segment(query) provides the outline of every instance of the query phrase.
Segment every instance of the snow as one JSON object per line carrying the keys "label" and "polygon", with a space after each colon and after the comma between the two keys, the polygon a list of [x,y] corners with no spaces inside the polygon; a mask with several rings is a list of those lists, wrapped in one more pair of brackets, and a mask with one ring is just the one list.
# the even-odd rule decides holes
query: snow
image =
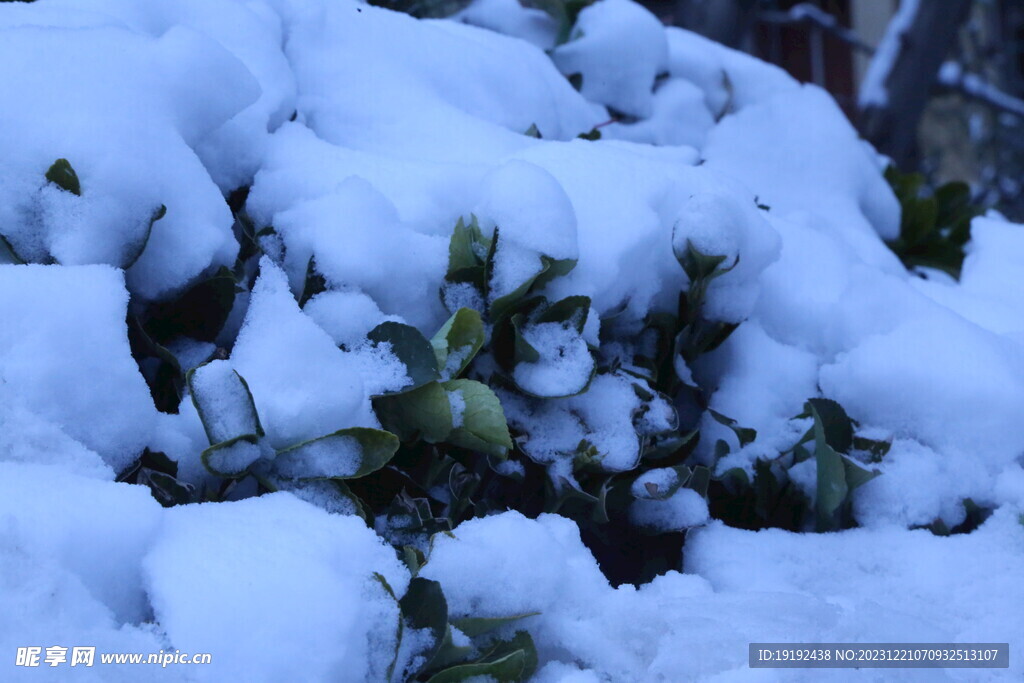
{"label": "snow", "polygon": [[125,319],[128,296],[121,273],[107,266],[53,267],[34,265],[0,265],[0,318],[6,322],[0,327],[0,383],[4,388],[5,399],[37,417],[30,422],[45,421],[82,445],[102,456],[107,465],[119,472],[141,453],[157,415],[144,380],[130,356]]}
{"label": "snow", "polygon": [[779,257],[780,239],[775,230],[760,216],[756,205],[745,197],[744,189],[723,181],[716,183],[706,181],[691,190],[677,214],[673,225],[672,246],[677,257],[683,256],[691,246],[703,255],[724,257],[719,269],[730,271],[715,278],[708,289],[705,314],[708,319],[739,322],[748,317],[758,294],[757,283],[762,271]]}
{"label": "snow", "polygon": [[666,69],[668,58],[668,46],[664,28],[656,17],[640,5],[630,0],[601,0],[580,11],[569,42],[556,48],[551,58],[564,75],[581,74],[582,80],[581,95],[593,102],[598,102],[622,113],[642,118],[650,117],[653,107],[651,90],[656,76]]}
{"label": "snow", "polygon": [[705,524],[709,518],[707,503],[701,495],[692,489],[680,488],[664,500],[648,500],[638,499],[631,503],[629,511],[630,520],[640,528],[660,532],[677,531]]}
{"label": "snow", "polygon": [[[168,214],[155,223],[144,252],[127,274],[129,290],[146,299],[158,298],[180,289],[207,269],[232,262],[238,248],[231,236],[231,216],[216,186],[190,146],[258,98],[259,88],[243,65],[217,42],[185,26],[175,26],[155,39],[96,18],[81,28],[48,27],[45,14],[38,25],[0,25],[0,59],[8,66],[0,77],[0,88],[6,95],[0,110],[0,153],[6,161],[0,172],[0,220],[4,234],[23,259],[46,263],[51,256],[66,265],[104,263],[120,267],[141,243],[153,212],[163,204]],[[80,198],[47,185],[43,175],[58,158],[68,159],[82,183]]]}
{"label": "snow", "polygon": [[541,265],[539,257],[543,255],[556,260],[576,259],[578,255],[576,218],[568,196],[551,174],[532,164],[517,160],[513,160],[499,167],[483,178],[479,201],[473,213],[479,219],[481,229],[489,232],[496,229],[500,235],[490,287],[492,300],[507,295],[540,271]]}
{"label": "snow", "polygon": [[720,171],[747,185],[772,212],[786,214],[806,210],[841,235],[864,262],[895,272],[900,267],[896,257],[875,238],[875,233],[885,239],[896,238],[899,228],[899,207],[894,195],[879,172],[871,151],[858,140],[857,133],[841,113],[835,101],[817,86],[805,85],[747,107],[724,120],[710,132],[704,150],[708,168]]}
{"label": "snow", "polygon": [[[532,401],[504,392],[498,391],[510,425],[515,425],[528,433],[519,445],[529,457],[539,463],[551,466],[554,472],[568,471],[578,447],[583,440],[594,446],[599,454],[601,467],[609,471],[624,471],[634,467],[640,455],[640,444],[634,424],[634,415],[641,409],[641,402],[634,389],[633,380],[628,375],[602,373],[594,377],[585,393],[565,398]],[[657,398],[652,404],[652,412],[657,414],[660,402]],[[671,412],[671,407],[666,404],[662,408],[662,412]]]}
{"label": "snow", "polygon": [[516,0],[475,0],[451,18],[475,26],[492,30],[505,35],[520,38],[545,51],[554,47],[556,41],[558,26],[549,14],[539,9],[525,8]]}
{"label": "snow", "polygon": [[261,275],[254,288],[247,315],[230,358],[234,368],[247,382],[270,444],[276,448],[283,448],[351,426],[377,426],[369,407],[356,359],[338,348],[330,337],[299,309],[282,271],[265,256],[261,263]]}
{"label": "snow", "polygon": [[206,680],[240,677],[249,680],[278,680],[294,676],[295,661],[302,661],[304,675],[314,680],[380,680],[393,652],[398,607],[373,577],[374,571],[384,576],[393,590],[403,593],[409,576],[393,553],[356,517],[329,514],[282,492],[252,500],[174,508],[165,513],[162,532],[142,562],[146,583],[156,616],[176,648],[186,652],[211,652],[213,663],[198,673]]}
{"label": "snow", "polygon": [[249,392],[229,362],[224,360],[214,360],[196,369],[192,375],[190,383],[194,399],[198,404],[211,444],[218,444],[243,435],[256,435],[259,427],[256,416],[252,410]]}
{"label": "snow", "polygon": [[[367,344],[367,333],[384,320],[415,325],[428,339],[458,306],[480,310],[492,334],[487,305],[535,276],[545,258],[577,263],[537,294],[590,297],[586,327],[528,320],[520,331],[541,357],[510,372],[522,391],[495,387],[522,458],[492,465],[500,474],[526,476],[533,459],[563,492],[580,460],[632,484],[631,519],[646,531],[689,530],[674,570],[643,586],[610,587],[572,521],[556,515],[492,514],[416,544],[430,555],[420,575],[441,582],[453,616],[503,617],[540,612],[517,622],[538,644],[538,681],[746,680],[749,641],[1011,641],[1011,670],[893,670],[885,680],[1014,680],[1024,671],[1020,576],[1024,567],[1024,427],[1024,231],[995,213],[974,219],[961,279],[915,277],[884,244],[899,233],[899,208],[875,155],[824,91],[679,28],[667,28],[630,0],[602,0],[582,10],[569,42],[553,47],[558,26],[547,14],[508,0],[478,0],[451,20],[420,20],[350,0],[41,0],[0,5],[0,233],[29,265],[0,265],[0,607],[0,648],[95,644],[101,652],[211,651],[213,666],[159,675],[199,681],[293,679],[296,661],[308,680],[382,680],[396,645],[397,607],[373,574],[380,573],[401,597],[410,573],[330,481],[288,482],[286,476],[348,476],[362,455],[352,437],[330,437],[275,456],[280,492],[259,496],[251,479],[230,490],[231,501],[162,508],[144,487],[111,481],[149,448],[177,462],[179,479],[214,499],[223,485],[200,461],[209,445],[259,431],[235,371],[248,383],[266,438],[208,454],[223,469],[241,469],[280,450],[351,427],[380,428],[371,399],[412,381],[388,344]],[[875,478],[853,490],[851,510],[859,528],[825,534],[739,530],[710,519],[707,503],[666,467],[632,480],[644,437],[676,427],[701,427],[695,459],[711,465],[717,439],[731,447],[716,472],[784,453],[809,429],[803,403],[818,396],[840,401],[861,436],[892,441]],[[239,248],[224,195],[252,181],[245,211],[257,229],[275,228],[243,271],[228,324],[212,343],[179,336],[165,345],[191,377],[207,425],[187,394],[175,415],[158,413],[129,347],[126,320],[235,261]],[[746,447],[708,412],[656,394],[634,372],[646,316],[677,311],[679,293],[692,286],[676,258],[689,244],[735,268],[710,282],[700,315],[740,326],[717,350],[676,366],[681,380],[704,387],[709,407],[758,432]],[[488,302],[468,286],[445,284],[452,227],[474,215],[485,235],[499,234]],[[976,531],[943,537],[913,527],[963,522],[967,499],[994,512]],[[80,196],[44,178],[56,159],[67,159],[80,179]],[[847,672],[790,671],[762,675],[763,680],[849,680]],[[813,495],[817,466],[812,458],[790,470],[791,481]],[[327,289],[298,306],[311,260]],[[454,425],[465,425],[467,397],[447,392]],[[486,348],[469,373],[483,382],[496,367]],[[139,671],[107,666],[94,679],[139,680]],[[137,262],[131,265],[158,207],[166,206]],[[449,379],[465,353],[456,349],[441,372]],[[612,119],[597,141],[574,138]],[[917,5],[905,1],[895,33]],[[583,74],[579,93],[564,76]]]}
{"label": "snow", "polygon": [[538,352],[540,358],[535,362],[523,362],[516,365],[513,376],[517,384],[528,393],[538,396],[560,396],[571,395],[582,391],[590,380],[595,367],[595,362],[589,351],[587,344],[571,323],[548,322],[529,325],[522,332],[523,339]]}

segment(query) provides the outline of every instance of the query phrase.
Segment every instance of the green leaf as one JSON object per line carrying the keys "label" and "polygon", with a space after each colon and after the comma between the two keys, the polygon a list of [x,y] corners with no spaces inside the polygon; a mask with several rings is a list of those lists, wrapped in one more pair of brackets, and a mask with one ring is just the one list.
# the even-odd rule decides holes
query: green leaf
{"label": "green leaf", "polygon": [[291,479],[352,479],[364,476],[381,468],[388,463],[398,450],[400,440],[393,434],[386,431],[361,427],[351,427],[280,450],[275,457],[274,466],[279,475]]}
{"label": "green leaf", "polygon": [[[197,411],[211,446],[217,446],[245,437],[255,443],[264,433],[251,392],[244,378],[224,360],[213,360],[192,369],[185,375],[192,401]],[[198,378],[204,378],[201,383]]]}
{"label": "green leaf", "polygon": [[445,279],[450,282],[463,282],[473,285],[482,292],[486,290],[485,265],[486,255],[490,246],[490,240],[483,237],[475,216],[471,216],[468,226],[460,217],[450,237],[448,270]]}
{"label": "green leaf", "polygon": [[504,316],[512,312],[520,301],[532,290],[539,290],[553,279],[567,274],[573,270],[577,262],[575,259],[556,259],[544,254],[539,254],[537,271],[528,277],[512,291],[496,298],[491,298],[490,289],[490,284],[500,239],[500,230],[496,226],[485,263],[485,276],[489,302],[489,314],[492,322],[496,322]]}
{"label": "green leaf", "polygon": [[299,300],[299,306],[303,307],[311,298],[327,289],[325,278],[317,271],[315,263],[315,257],[311,256],[307,264],[305,279],[302,293]]}
{"label": "green leaf", "polygon": [[709,408],[708,411],[714,420],[719,423],[730,428],[736,436],[739,442],[741,449],[756,439],[757,433],[755,429],[740,427],[737,421]]}
{"label": "green leaf", "polygon": [[423,668],[429,667],[430,663],[441,649],[448,635],[448,606],[439,582],[415,576],[410,582],[406,592],[399,602],[404,621],[414,630],[428,630],[432,637],[432,643],[423,651],[416,654],[425,657],[426,664]]}
{"label": "green leaf", "polygon": [[220,332],[232,309],[238,288],[232,272],[226,267],[221,267],[214,276],[197,283],[184,292],[177,300],[156,304],[147,311],[147,319],[144,325],[147,334],[157,342],[163,344],[179,336],[187,336],[200,341],[213,342]]}
{"label": "green leaf", "polygon": [[571,296],[560,300],[549,306],[537,317],[536,324],[549,322],[566,323],[575,328],[578,334],[582,334],[588,318],[591,304],[590,298],[585,296]]}
{"label": "green leaf", "polygon": [[46,180],[55,184],[62,189],[71,193],[77,196],[81,196],[81,191],[79,178],[67,159],[61,158],[54,162],[48,170],[45,175]]}
{"label": "green leaf", "polygon": [[720,269],[719,267],[726,259],[726,255],[709,255],[701,252],[687,238],[685,250],[681,253],[677,250],[673,253],[692,283],[709,280],[718,275],[728,272],[735,264],[728,269]]}
{"label": "green leaf", "polygon": [[503,458],[512,447],[512,443],[503,409],[497,395],[486,385],[473,380],[458,379],[445,382],[442,385],[447,392],[460,392],[464,404],[461,425],[454,428],[446,441],[460,447]]}
{"label": "green leaf", "polygon": [[407,393],[384,396],[373,399],[374,409],[382,425],[389,431],[397,435],[405,443],[421,438],[430,443],[437,443],[447,440],[453,428],[451,407],[446,390],[438,382],[432,382]]}
{"label": "green leaf", "polygon": [[847,453],[853,445],[853,425],[851,420],[840,404],[833,400],[821,398],[813,398],[806,401],[813,410],[813,414],[821,421],[825,440],[834,450],[840,453]]}
{"label": "green leaf", "polygon": [[396,604],[399,608],[399,613],[396,620],[395,645],[394,651],[386,673],[386,680],[389,682],[393,680],[394,669],[397,664],[403,638],[404,634],[404,621],[401,614],[400,604],[394,591],[384,576],[378,572],[374,572],[373,577],[382,587],[387,594]]}
{"label": "green leaf", "polygon": [[27,262],[21,257],[17,253],[9,241],[4,235],[0,234],[0,258],[7,262],[15,264],[23,264]]}
{"label": "green leaf", "polygon": [[845,479],[849,490],[852,491],[858,487],[880,475],[882,473],[877,470],[869,470],[865,469],[848,457],[843,457]]}
{"label": "green leaf", "polygon": [[173,475],[143,467],[138,473],[137,483],[149,487],[154,498],[164,507],[188,504],[195,501],[196,495],[195,489],[191,484],[179,482]]}
{"label": "green leaf", "polygon": [[846,469],[842,458],[827,442],[823,421],[812,404],[812,412],[814,417],[815,453],[817,468],[817,490],[815,503],[816,511],[816,529],[820,532],[836,530],[841,528],[840,509],[846,500],[850,490],[846,480]]}
{"label": "green leaf", "polygon": [[442,379],[447,380],[456,378],[462,373],[484,344],[485,332],[479,312],[468,308],[460,308],[446,322],[430,341],[433,348]]}
{"label": "green leaf", "polygon": [[166,206],[161,204],[153,213],[149,219],[147,228],[143,237],[132,252],[128,256],[122,266],[123,270],[127,270],[135,264],[141,256],[149,242],[154,224],[165,216],[167,211]]}
{"label": "green leaf", "polygon": [[243,435],[211,446],[201,452],[201,461],[208,471],[217,476],[224,478],[239,478],[248,474],[249,467],[259,459],[262,453],[257,437],[253,435]]}
{"label": "green leaf", "polygon": [[438,364],[432,345],[415,327],[387,320],[376,327],[367,334],[368,339],[376,345],[386,343],[390,345],[391,352],[405,365],[408,377],[412,380],[411,384],[394,393],[405,393],[439,379]]}
{"label": "green leaf", "polygon": [[489,632],[503,627],[507,625],[523,619],[541,614],[540,612],[528,612],[505,617],[466,617],[452,620],[452,625],[469,637],[473,638]]}
{"label": "green leaf", "polygon": [[706,499],[711,478],[711,472],[709,468],[702,465],[698,465],[694,469],[690,478],[684,486],[693,490]]}
{"label": "green leaf", "polygon": [[455,666],[439,672],[428,679],[428,683],[458,683],[474,677],[486,677],[501,682],[517,682],[527,680],[535,672],[538,661],[535,647],[529,633],[520,630],[511,640],[498,643],[478,661]]}

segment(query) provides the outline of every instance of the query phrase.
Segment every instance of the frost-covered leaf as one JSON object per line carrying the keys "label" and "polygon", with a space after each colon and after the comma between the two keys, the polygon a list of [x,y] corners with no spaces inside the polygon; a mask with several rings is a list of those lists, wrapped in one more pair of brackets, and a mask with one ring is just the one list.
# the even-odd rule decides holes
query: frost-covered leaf
{"label": "frost-covered leaf", "polygon": [[190,370],[186,376],[191,396],[212,447],[243,437],[249,437],[252,442],[264,434],[251,393],[246,382],[226,360],[214,360]]}
{"label": "frost-covered leaf", "polygon": [[700,281],[706,282],[728,272],[735,267],[736,261],[726,269],[719,266],[727,259],[725,255],[704,254],[693,245],[688,238],[685,242],[685,249],[680,250],[675,246],[673,247],[676,258],[692,283],[696,283]]}
{"label": "frost-covered leaf", "polygon": [[446,322],[431,340],[442,380],[454,379],[462,373],[483,345],[485,340],[485,332],[479,312],[468,308],[459,308]]}
{"label": "frost-covered leaf", "polygon": [[294,480],[276,476],[269,477],[257,477],[265,487],[272,491],[288,491],[297,497],[330,513],[345,515],[356,515],[366,520],[368,517],[361,501],[351,491],[343,481],[335,479]]}
{"label": "frost-covered leaf", "polygon": [[447,392],[457,392],[461,397],[463,408],[461,420],[457,422],[446,441],[460,447],[500,457],[504,457],[512,447],[512,443],[503,409],[497,395],[486,385],[473,380],[459,379],[445,382],[442,385]]}
{"label": "frost-covered leaf", "polygon": [[48,170],[45,175],[46,180],[53,183],[62,189],[80,197],[81,193],[80,182],[76,173],[67,159],[61,158],[54,162]]}
{"label": "frost-covered leaf", "polygon": [[560,300],[549,306],[535,319],[539,323],[552,322],[565,323],[576,329],[578,333],[582,335],[588,319],[591,303],[591,298],[584,296],[571,296]]}
{"label": "frost-covered leaf", "polygon": [[411,383],[401,389],[401,393],[407,392],[439,379],[438,365],[433,346],[415,327],[391,321],[385,321],[369,332],[367,336],[370,341],[377,345],[388,343],[392,354],[404,364]]}
{"label": "frost-covered leaf", "polygon": [[519,631],[509,641],[501,641],[494,646],[482,657],[476,661],[451,667],[439,672],[428,679],[428,683],[457,683],[474,678],[478,678],[502,681],[525,681],[536,671],[538,660],[535,646],[529,633],[525,631]]}
{"label": "frost-covered leaf", "polygon": [[[538,290],[557,277],[563,276],[574,270],[577,259],[556,259],[544,254],[539,254],[537,271],[523,278],[520,284],[501,296],[495,297],[488,293],[490,319],[495,322],[515,310],[517,304],[525,298],[531,291]],[[489,293],[493,275],[500,242],[500,229],[496,226],[485,263],[485,277]]]}
{"label": "frost-covered leaf", "polygon": [[201,455],[201,461],[208,471],[217,476],[225,478],[237,478],[246,475],[249,469],[262,455],[262,450],[256,437],[252,435],[245,435],[215,444],[204,450]]}
{"label": "frost-covered leaf", "polygon": [[400,394],[383,396],[374,399],[374,407],[379,420],[385,428],[406,442],[421,438],[430,443],[437,443],[447,439],[453,428],[453,416],[447,391],[438,382],[432,382],[412,391]]}
{"label": "frost-covered leaf", "polygon": [[539,322],[522,325],[522,321],[512,320],[516,333],[516,363],[512,375],[517,387],[528,395],[541,398],[562,398],[578,395],[585,392],[596,374],[597,365],[587,343],[572,322]]}
{"label": "frost-covered leaf", "polygon": [[472,216],[468,225],[462,218],[458,220],[449,243],[449,260],[446,281],[453,283],[466,283],[475,287],[481,292],[486,290],[485,259],[492,242],[482,235],[476,217]]}
{"label": "frost-covered leaf", "polygon": [[361,427],[348,428],[289,447],[278,452],[274,460],[274,468],[280,476],[295,479],[345,479],[358,478],[375,471],[387,464],[397,451],[400,442],[396,436],[386,431]]}
{"label": "frost-covered leaf", "polygon": [[426,663],[423,668],[429,667],[430,663],[442,648],[449,629],[447,601],[438,582],[420,577],[415,577],[410,581],[407,591],[399,601],[403,620],[412,630],[428,630],[432,640],[425,650],[418,652],[417,656],[423,657]]}

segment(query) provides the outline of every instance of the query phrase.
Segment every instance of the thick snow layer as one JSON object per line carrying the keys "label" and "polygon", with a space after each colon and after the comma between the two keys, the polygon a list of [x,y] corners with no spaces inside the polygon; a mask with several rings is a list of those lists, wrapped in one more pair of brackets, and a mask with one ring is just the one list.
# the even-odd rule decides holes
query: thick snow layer
{"label": "thick snow layer", "polygon": [[[944,538],[893,527],[818,535],[735,530],[716,523],[689,534],[684,574],[672,572],[639,589],[626,585],[613,590],[600,574],[571,522],[547,514],[532,522],[513,512],[465,523],[450,537],[438,537],[421,575],[442,582],[452,613],[500,616],[541,612],[517,623],[530,630],[538,646],[542,666],[581,676],[578,666],[604,680],[749,680],[753,674],[746,668],[748,642],[1001,642],[1024,627],[1017,605],[1023,596],[1015,578],[1024,568],[1024,531],[1010,511],[996,515],[973,535]],[[1007,680],[1006,670],[888,670],[885,680]],[[850,672],[776,671],[767,680],[850,680]],[[1024,658],[1011,652],[1011,671],[1024,669]]]}
{"label": "thick snow layer", "polygon": [[[205,34],[232,53],[259,83],[259,98],[199,139],[193,147],[212,177],[225,192],[249,182],[258,168],[269,134],[291,115],[295,106],[295,80],[280,46],[283,41],[283,27],[280,19],[264,0],[230,0],[214,3],[203,0],[154,0],[144,3],[119,0],[92,0],[89,9],[107,16],[108,20],[156,38],[175,26],[185,26]],[[79,0],[41,0],[47,12],[68,13],[81,6]]]}
{"label": "thick snow layer", "polygon": [[358,517],[329,514],[282,492],[242,502],[179,507],[165,513],[163,531],[142,565],[155,614],[176,650],[213,653],[213,664],[198,672],[207,680],[242,679],[254,681],[282,680],[294,677],[296,662],[302,661],[303,676],[310,680],[381,680],[394,652],[398,607],[372,575],[379,572],[399,596],[408,584],[408,573],[391,550]]}
{"label": "thick snow layer", "polygon": [[899,204],[879,171],[871,149],[860,141],[832,98],[816,86],[807,85],[775,95],[727,117],[709,133],[704,152],[707,167],[727,174],[746,184],[772,212],[783,215],[799,212],[810,212],[849,242],[859,257],[872,265],[894,271],[900,268],[898,261],[875,237],[874,232],[885,239],[896,238],[899,227]]}
{"label": "thick snow layer", "polygon": [[75,578],[95,600],[103,605],[103,610],[121,623],[139,623],[150,618],[139,562],[160,526],[162,509],[145,488],[86,478],[68,474],[58,467],[0,462],[0,520],[8,540],[3,544],[6,554],[22,552],[57,562],[63,570]]}
{"label": "thick snow layer", "polygon": [[284,14],[290,25],[285,49],[298,83],[298,111],[311,128],[326,141],[358,149],[378,151],[415,159],[473,161],[485,155],[509,153],[532,141],[521,135],[534,123],[546,138],[568,139],[604,120],[601,108],[588,103],[556,72],[542,52],[526,42],[455,22],[417,21],[408,16],[346,0],[341,2],[298,4]]}
{"label": "thick snow layer", "polygon": [[[815,535],[769,530],[753,533],[714,523],[688,536],[685,571],[698,573],[709,581],[717,593],[769,604],[779,600],[814,597],[821,621],[801,627],[790,640],[812,642],[1003,642],[1024,631],[1024,616],[1017,607],[1024,598],[1024,590],[1014,578],[1024,569],[1024,530],[1013,510],[1003,509],[972,534],[941,538],[924,531],[887,527]],[[916,673],[923,680],[971,680],[1010,680],[1024,671],[1024,654],[1010,646],[1010,671],[995,669],[928,670]],[[888,671],[885,679],[898,680],[896,671]]]}
{"label": "thick snow layer", "polygon": [[630,0],[601,0],[580,11],[569,42],[555,49],[551,56],[560,70],[568,76],[578,74],[582,76],[581,94],[589,100],[606,105],[624,114],[645,118],[652,113],[652,89],[655,77],[665,70],[668,60],[668,46],[665,31],[660,21],[642,6]]}
{"label": "thick snow layer", "polygon": [[286,249],[285,266],[294,290],[301,292],[310,257],[315,259],[316,268],[333,287],[357,289],[371,296],[386,313],[401,315],[414,323],[429,324],[439,315],[440,304],[434,287],[424,287],[422,283],[441,282],[447,263],[447,239],[421,234],[401,222],[394,206],[365,179],[353,176],[342,181],[332,193],[297,205],[276,215],[273,224],[283,238]]}
{"label": "thick snow layer", "polygon": [[541,255],[557,260],[578,259],[577,231],[576,219],[571,202],[563,189],[551,174],[532,164],[514,159],[492,171],[483,179],[479,200],[473,212],[479,220],[481,228],[488,231],[498,229],[499,240],[490,287],[492,298],[506,296],[541,270]]}
{"label": "thick snow layer", "polygon": [[779,67],[761,61],[744,53],[735,51],[695,33],[675,27],[668,27],[665,31],[669,47],[668,70],[673,77],[684,79],[698,86],[704,92],[704,101],[714,119],[719,119],[726,113],[741,110],[751,105],[799,88],[798,82]]}
{"label": "thick snow layer", "polygon": [[265,256],[261,263],[261,275],[255,286],[246,319],[231,356],[233,367],[247,382],[269,441],[276,448],[283,448],[351,426],[377,426],[361,379],[358,362],[353,356],[339,349],[328,334],[302,313],[289,288],[283,272]]}
{"label": "thick snow layer", "polygon": [[106,266],[65,267],[32,265],[0,266],[0,356],[0,377],[6,399],[45,420],[102,457],[116,472],[122,470],[142,452],[157,415],[145,383],[130,355],[125,318],[128,296],[121,273]]}
{"label": "thick snow layer", "polygon": [[554,19],[546,11],[525,7],[516,0],[475,0],[451,18],[465,23],[493,30],[504,35],[523,39],[543,50],[549,50],[554,47],[557,38],[558,26]]}
{"label": "thick snow layer", "polygon": [[[293,678],[297,661],[309,680],[380,680],[393,652],[397,611],[372,574],[377,571],[402,595],[409,574],[346,504],[320,511],[288,494],[162,510],[143,487],[110,482],[147,447],[178,461],[180,478],[210,495],[221,486],[199,460],[210,439],[188,395],[176,415],[158,414],[128,348],[125,317],[235,261],[238,248],[224,194],[254,180],[245,209],[258,229],[273,227],[253,292],[241,292],[224,330],[212,343],[179,338],[167,344],[184,369],[230,352],[194,377],[206,402],[238,405],[239,387],[223,384],[234,368],[247,380],[268,439],[236,457],[247,459],[352,426],[378,427],[369,397],[407,385],[406,369],[385,345],[366,345],[366,333],[384,320],[407,321],[430,337],[448,316],[441,299],[452,228],[461,216],[501,230],[491,294],[508,293],[537,271],[541,256],[578,262],[542,292],[551,301],[574,294],[592,299],[585,331],[536,325],[523,333],[547,358],[514,369],[513,379],[534,392],[561,395],[584,386],[594,366],[588,344],[627,364],[598,374],[581,396],[542,401],[498,390],[522,451],[570,484],[574,458],[595,458],[609,472],[630,470],[640,458],[639,436],[672,427],[674,406],[657,397],[646,414],[629,375],[631,336],[651,312],[674,312],[687,279],[674,255],[689,243],[737,267],[710,283],[702,315],[741,325],[719,349],[679,368],[680,378],[707,388],[710,407],[759,432],[746,448],[707,412],[689,416],[702,427],[697,456],[710,460],[716,439],[733,448],[718,468],[743,467],[793,446],[810,424],[795,417],[811,396],[836,398],[858,422],[857,433],[893,442],[875,478],[854,490],[853,515],[864,528],[824,535],[740,531],[712,522],[688,534],[684,566],[638,589],[609,587],[571,521],[548,514],[533,522],[514,512],[471,521],[436,539],[423,575],[443,583],[454,616],[506,616],[539,610],[520,624],[532,632],[541,654],[537,680],[748,680],[747,643],[755,641],[1006,641],[1021,633],[1024,484],[1024,308],[1021,228],[994,214],[975,220],[961,280],[913,278],[883,243],[898,233],[899,208],[874,155],[824,93],[764,64],[659,21],[629,0],[603,0],[582,11],[572,40],[547,55],[558,27],[547,15],[506,0],[478,0],[452,21],[424,21],[349,0],[39,0],[0,5],[0,232],[22,258],[54,265],[0,266],[0,608],[0,647],[95,644],[105,652],[210,651],[215,665],[180,676],[200,680]],[[662,469],[639,480],[633,521],[662,530],[705,524],[709,510],[693,490],[654,495],[679,484]],[[1013,642],[1011,671],[888,671],[885,680],[1001,680],[1021,677],[1024,660]],[[963,521],[966,498],[996,511],[970,535],[941,538],[907,527]],[[45,181],[48,167],[67,158],[81,182],[80,196]],[[214,418],[215,439],[253,430],[252,415],[226,412]],[[850,680],[848,673],[787,671],[764,680]],[[328,289],[298,306],[311,259]],[[814,489],[813,459],[790,473],[797,486]],[[94,678],[138,680],[139,672],[106,667]],[[455,424],[468,415],[465,396],[449,393]],[[310,483],[297,497],[323,504],[323,483]],[[451,287],[444,296],[483,310],[485,303]],[[151,218],[162,204],[167,208],[134,266]],[[573,139],[601,124],[602,140]],[[256,493],[251,481],[232,489],[232,497]],[[583,75],[576,92],[561,71]]]}
{"label": "thick snow layer", "polygon": [[[231,262],[238,248],[231,235],[231,215],[207,170],[190,147],[259,97],[259,87],[241,62],[212,39],[179,24],[155,39],[121,27],[106,25],[67,29],[45,26],[46,14],[41,26],[0,24],[0,60],[7,66],[0,75],[0,89],[6,94],[0,107],[0,221],[4,235],[23,259],[46,263],[52,258],[65,265],[100,263],[125,266],[145,243],[145,249],[128,272],[129,289],[144,298],[155,298],[179,289],[206,269]],[[59,189],[43,176],[58,158],[68,159],[81,181],[81,197]],[[168,210],[145,241],[150,218],[162,204]]]}

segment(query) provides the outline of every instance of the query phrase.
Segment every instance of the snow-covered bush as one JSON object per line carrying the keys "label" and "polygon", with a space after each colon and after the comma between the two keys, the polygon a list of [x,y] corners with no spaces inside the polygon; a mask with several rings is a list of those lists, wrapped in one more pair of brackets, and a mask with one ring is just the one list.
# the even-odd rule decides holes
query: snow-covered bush
{"label": "snow-covered bush", "polygon": [[[181,679],[278,681],[301,669],[310,680],[669,680],[743,676],[749,641],[1001,641],[1021,631],[1024,483],[1024,300],[1015,284],[1024,273],[1022,232],[993,213],[977,218],[961,186],[924,197],[861,142],[828,95],[771,67],[658,21],[629,0],[408,4],[423,20],[352,0],[40,0],[0,5],[0,417],[0,609],[15,617],[0,627],[0,646],[96,644],[102,651],[211,651],[213,666],[191,668]],[[103,678],[137,680],[139,668],[107,666]]]}

